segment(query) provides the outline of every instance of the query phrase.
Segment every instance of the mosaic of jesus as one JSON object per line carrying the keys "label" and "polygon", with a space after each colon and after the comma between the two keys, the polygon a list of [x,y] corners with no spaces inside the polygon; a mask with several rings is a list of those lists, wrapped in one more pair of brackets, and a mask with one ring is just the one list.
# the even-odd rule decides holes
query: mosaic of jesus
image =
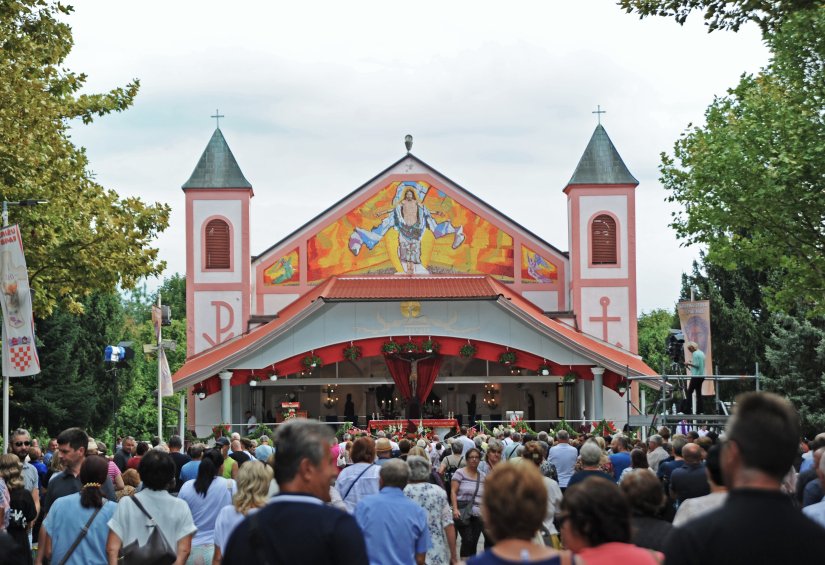
{"label": "mosaic of jesus", "polygon": [[448,219],[437,223],[435,217],[441,218],[445,215],[439,211],[431,211],[423,202],[427,189],[416,182],[402,182],[397,188],[392,208],[376,211],[374,215],[383,220],[369,231],[356,226],[350,236],[348,246],[351,252],[357,256],[364,245],[371,251],[392,229],[397,232],[397,244],[394,237],[386,242],[389,247],[393,245],[398,248],[393,252],[397,255],[401,268],[396,274],[430,274],[426,267],[427,257],[422,255],[422,242],[427,229],[437,239],[453,234],[452,248],[457,249],[464,242],[465,237],[462,226],[455,227]]}

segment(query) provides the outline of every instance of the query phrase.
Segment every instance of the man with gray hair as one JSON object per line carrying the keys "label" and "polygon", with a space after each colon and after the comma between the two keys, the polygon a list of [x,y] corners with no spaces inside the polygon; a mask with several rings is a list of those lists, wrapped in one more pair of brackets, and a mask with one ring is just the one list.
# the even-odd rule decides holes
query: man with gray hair
{"label": "man with gray hair", "polygon": [[582,446],[580,451],[581,465],[581,470],[572,475],[568,483],[569,487],[592,476],[596,476],[608,479],[612,482],[615,482],[614,478],[603,471],[599,468],[603,454],[601,448],[595,441],[589,440]]}
{"label": "man with gray hair", "polygon": [[548,460],[556,468],[558,475],[558,480],[562,493],[566,489],[575,469],[575,465],[578,457],[578,452],[576,448],[569,444],[570,437],[568,431],[564,430],[560,430],[556,435],[557,444],[550,448]]}
{"label": "man with gray hair", "polygon": [[652,471],[658,473],[659,466],[662,462],[670,457],[666,450],[662,447],[664,442],[662,436],[657,434],[651,435],[648,440],[648,444],[649,450],[647,456],[649,466]]}
{"label": "man with gray hair", "polygon": [[403,491],[410,479],[410,468],[404,460],[393,459],[382,465],[380,473],[380,493],[363,498],[357,505],[354,516],[364,535],[367,545],[370,565],[396,564],[401,565],[424,565],[427,552],[432,546],[427,520],[427,515],[423,508],[405,496]]}
{"label": "man with gray hair", "polygon": [[366,565],[368,561],[364,538],[355,520],[348,513],[323,503],[330,501],[330,484],[337,471],[330,458],[330,444],[332,433],[327,424],[305,419],[292,419],[278,427],[275,437],[278,461],[275,476],[280,488],[280,494],[274,496],[266,506],[254,514],[250,514],[236,527],[229,540],[224,558],[225,563],[267,563],[271,565],[283,565],[299,563],[328,564],[350,563]]}

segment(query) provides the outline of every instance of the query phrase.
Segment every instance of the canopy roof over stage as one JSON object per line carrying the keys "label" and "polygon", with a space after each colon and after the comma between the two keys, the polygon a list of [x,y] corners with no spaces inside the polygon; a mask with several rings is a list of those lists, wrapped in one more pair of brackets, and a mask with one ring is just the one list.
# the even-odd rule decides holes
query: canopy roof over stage
{"label": "canopy roof over stage", "polygon": [[[539,307],[489,275],[443,275],[415,276],[391,275],[387,276],[333,276],[281,310],[273,320],[191,358],[173,377],[175,391],[198,384],[207,394],[220,390],[218,372],[232,371],[232,385],[246,384],[253,375],[265,379],[267,371],[283,375],[300,373],[308,356],[317,356],[325,366],[347,359],[345,349],[356,345],[362,357],[383,356],[386,342],[415,343],[420,350],[425,340],[431,339],[439,344],[438,356],[458,356],[464,344],[475,347],[474,357],[497,363],[504,351],[516,353],[518,367],[527,371],[538,371],[543,368],[558,376],[574,373],[577,378],[592,379],[591,367],[604,367],[604,384],[615,389],[625,376],[656,375],[637,355],[585,334],[565,323],[550,317]],[[529,380],[529,374],[519,378]]]}

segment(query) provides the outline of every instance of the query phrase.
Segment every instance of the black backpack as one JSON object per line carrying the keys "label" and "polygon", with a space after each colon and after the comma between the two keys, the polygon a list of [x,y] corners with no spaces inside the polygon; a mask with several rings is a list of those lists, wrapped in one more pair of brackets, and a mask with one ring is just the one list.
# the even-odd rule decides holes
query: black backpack
{"label": "black backpack", "polygon": [[459,460],[457,465],[451,465],[448,457],[447,462],[447,466],[445,470],[444,477],[444,483],[445,489],[449,495],[450,491],[452,478],[454,473],[458,470],[464,456],[462,455]]}

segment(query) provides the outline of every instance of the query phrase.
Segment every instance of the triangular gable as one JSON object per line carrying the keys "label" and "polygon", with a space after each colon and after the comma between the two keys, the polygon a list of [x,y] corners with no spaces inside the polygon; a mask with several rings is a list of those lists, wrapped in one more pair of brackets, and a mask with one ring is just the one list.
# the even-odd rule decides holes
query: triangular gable
{"label": "triangular gable", "polygon": [[446,177],[413,155],[409,154],[254,259],[256,312],[265,313],[263,294],[286,294],[299,295],[332,276],[354,275],[441,274],[465,274],[488,275],[520,292],[531,290],[558,292],[560,310],[569,306],[564,304],[568,259],[564,253]]}

